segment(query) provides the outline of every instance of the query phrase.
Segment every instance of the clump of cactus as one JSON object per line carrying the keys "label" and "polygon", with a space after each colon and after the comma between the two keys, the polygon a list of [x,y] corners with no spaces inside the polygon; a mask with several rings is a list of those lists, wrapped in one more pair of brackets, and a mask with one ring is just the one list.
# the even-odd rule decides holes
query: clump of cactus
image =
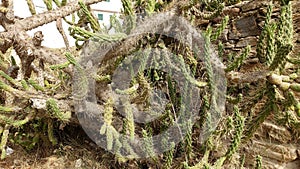
{"label": "clump of cactus", "polygon": [[[8,1],[0,10],[6,18],[3,22],[9,21],[10,27],[4,24],[5,30],[14,26],[17,30],[7,30],[0,37],[0,109],[1,159],[6,158],[6,146],[9,141],[19,144],[30,150],[42,142],[46,142],[53,146],[58,146],[61,140],[55,135],[70,123],[76,123],[73,115],[79,106],[77,114],[84,113],[89,104],[79,107],[80,103],[93,100],[95,105],[104,108],[93,114],[86,114],[89,118],[102,119],[102,123],[94,130],[103,137],[107,151],[113,152],[118,165],[123,167],[129,164],[135,167],[146,166],[150,168],[172,168],[177,167],[194,169],[203,168],[243,167],[247,164],[246,155],[240,158],[242,145],[248,143],[263,123],[272,115],[277,125],[289,127],[289,131],[298,135],[300,131],[299,70],[299,56],[294,54],[292,2],[288,0],[270,3],[266,8],[265,21],[258,39],[255,57],[252,50],[256,47],[248,45],[236,52],[228,54],[223,37],[224,30],[231,28],[231,16],[223,13],[231,7],[238,7],[239,0],[186,1],[182,2],[146,0],[122,0],[122,21],[115,15],[111,17],[109,27],[99,24],[92,11],[90,6],[98,0],[83,0],[71,2],[64,0],[43,0],[48,11],[44,14],[37,14],[34,4],[31,0],[27,0],[28,8],[33,16],[22,20],[13,21],[10,16],[12,4]],[[145,32],[136,28],[161,29],[153,26],[166,18],[148,21],[159,12],[172,11],[167,13],[170,18],[178,16],[185,17],[187,22],[196,27],[195,35],[202,28],[203,46],[196,49],[189,47],[182,37],[170,37]],[[56,22],[58,29],[64,40],[66,47],[63,52],[53,51],[33,42],[37,37],[30,38],[25,32],[49,22]],[[232,82],[228,78],[226,110],[218,109],[217,104],[223,100],[217,97],[222,86],[218,85],[218,67],[224,59],[226,66],[222,66],[225,76],[236,75],[236,79],[249,78],[244,81]],[[156,135],[166,132],[171,125],[183,129],[187,133],[175,135],[181,138],[179,143],[173,142],[171,134],[164,134],[160,146],[168,151],[156,155],[157,147]],[[254,57],[258,58],[260,63],[252,69],[263,69],[259,80],[254,77],[246,77],[248,72],[246,62]],[[126,88],[114,87],[114,73],[121,67],[129,73],[122,76],[130,82]],[[183,101],[199,106],[197,118],[184,121],[179,117],[188,117],[191,110]],[[74,49],[70,46],[63,29],[59,28],[63,19],[69,26],[69,33],[75,40]],[[144,123],[135,121],[142,111],[152,115],[157,115],[157,119]],[[264,158],[258,155],[252,163],[256,168],[263,168]],[[188,28],[174,25],[169,28],[162,25],[164,30],[173,28],[184,29],[181,33],[185,35]],[[10,56],[13,48],[22,62],[17,64],[15,58]],[[193,91],[190,85],[196,86],[200,98],[194,98]],[[76,50],[87,53],[88,61],[81,58]],[[185,79],[184,83],[176,81],[176,71],[181,72],[179,79]],[[279,18],[274,17],[274,10],[279,7]],[[220,118],[218,125],[214,128],[216,116]],[[148,159],[136,159],[143,153]],[[215,56],[213,49],[218,49],[219,58]],[[102,49],[108,52],[104,55],[98,56]],[[144,140],[143,144],[137,143],[136,139]],[[72,22],[67,19],[67,15],[72,15]],[[90,96],[91,92],[96,92],[95,98]],[[169,73],[158,68],[168,68]],[[102,63],[94,63],[99,57]],[[217,66],[216,58],[222,60]],[[201,52],[202,59],[196,55]],[[154,96],[156,90],[162,91]],[[85,51],[87,45],[91,51]],[[91,89],[91,85],[97,86]]]}

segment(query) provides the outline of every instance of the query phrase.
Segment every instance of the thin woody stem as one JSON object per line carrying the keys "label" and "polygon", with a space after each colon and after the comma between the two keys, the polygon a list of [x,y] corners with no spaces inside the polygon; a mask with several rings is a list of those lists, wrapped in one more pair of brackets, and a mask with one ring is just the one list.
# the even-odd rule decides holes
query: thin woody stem
{"label": "thin woody stem", "polygon": [[[36,15],[26,18],[25,19],[16,21],[15,26],[16,27],[19,29],[25,30],[26,31],[31,30],[38,27],[43,25],[57,20],[57,18],[62,18],[67,16],[71,14],[80,9],[80,5],[79,5],[77,0],[69,3],[67,5],[52,11],[47,11],[38,15]],[[83,0],[81,1],[87,5],[90,5],[99,2],[103,1],[101,0]]]}

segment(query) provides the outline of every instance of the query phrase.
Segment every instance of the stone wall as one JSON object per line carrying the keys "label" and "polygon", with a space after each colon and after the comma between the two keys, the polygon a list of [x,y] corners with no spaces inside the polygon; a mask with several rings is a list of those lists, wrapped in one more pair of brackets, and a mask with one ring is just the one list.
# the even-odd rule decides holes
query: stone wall
{"label": "stone wall", "polygon": [[[252,1],[244,1],[240,3],[230,7],[226,7],[223,13],[225,15],[230,15],[230,21],[229,26],[225,30],[223,35],[221,38],[225,45],[225,49],[229,51],[239,51],[248,45],[251,45],[252,49],[252,53],[250,58],[255,56],[256,52],[255,53],[257,41],[263,27],[267,10],[266,9],[270,1],[262,0],[254,0]],[[295,44],[295,52],[298,53],[300,52],[299,44],[300,46],[300,36],[298,35],[300,31],[300,2],[295,1],[293,4],[293,18],[294,22]],[[272,19],[278,19],[280,10],[278,7],[279,5],[275,3],[275,7],[273,10]],[[221,20],[218,18],[214,20]]]}
{"label": "stone wall", "polygon": [[[280,127],[273,122],[272,117],[269,117],[269,120],[265,121],[259,130],[255,133],[255,137],[245,145],[242,145],[240,155],[245,152],[246,156],[245,165],[249,168],[254,168],[256,154],[262,156],[263,168],[274,169],[293,169],[300,168],[300,157],[299,159],[300,146],[293,138],[292,134],[287,127]],[[256,56],[256,45],[260,34],[263,27],[269,1],[264,0],[254,0],[252,1],[245,1],[230,7],[226,7],[223,13],[230,16],[229,26],[225,30],[223,34],[220,38],[224,45],[225,51],[225,55],[235,51],[238,52],[243,50],[247,45],[251,45],[251,54],[245,62],[249,62],[257,71],[257,65],[260,65],[259,60]],[[293,4],[294,38],[294,49],[291,55],[300,55],[300,1],[294,1]],[[279,6],[277,1],[273,10],[272,19],[278,19],[280,11]],[[215,19],[216,22],[220,21],[222,17]],[[243,72],[252,71],[244,68]],[[226,58],[223,59],[226,63]]]}

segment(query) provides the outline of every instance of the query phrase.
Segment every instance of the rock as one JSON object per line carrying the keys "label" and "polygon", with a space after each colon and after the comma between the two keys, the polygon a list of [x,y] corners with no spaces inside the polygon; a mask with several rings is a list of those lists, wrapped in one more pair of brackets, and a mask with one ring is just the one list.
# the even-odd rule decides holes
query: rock
{"label": "rock", "polygon": [[270,139],[274,141],[277,141],[281,143],[287,143],[292,140],[292,136],[290,132],[287,128],[280,126],[276,125],[269,121],[265,121],[262,125],[262,126],[259,131],[259,133],[262,133],[263,137]]}
{"label": "rock", "polygon": [[255,18],[257,18],[253,15],[251,15],[237,20],[236,22],[235,20],[234,26],[239,34],[238,36],[241,37],[256,36],[260,35],[260,31],[261,32],[258,27]]}
{"label": "rock", "polygon": [[296,13],[300,12],[300,7],[299,9],[300,3],[300,1],[292,1],[293,8],[293,12]]}
{"label": "rock", "polygon": [[296,145],[288,144],[280,144],[276,142],[270,142],[270,140],[261,140],[255,139],[252,143],[247,146],[244,150],[246,153],[246,158],[245,165],[254,168],[255,160],[256,162],[255,158],[258,154],[263,157],[262,158],[262,162],[263,166],[264,169],[294,169],[299,168],[300,164],[300,160],[298,158],[298,152],[297,147]]}
{"label": "rock", "polygon": [[296,32],[297,31],[300,30],[299,26],[300,28],[300,14],[294,14],[293,17],[294,28]]}
{"label": "rock", "polygon": [[32,101],[32,107],[35,108],[39,110],[40,109],[46,109],[46,101],[48,100],[45,99],[33,98],[29,99]]}
{"label": "rock", "polygon": [[239,33],[237,31],[231,30],[233,31],[230,31],[228,35],[228,39],[233,40],[238,40],[239,38]]}
{"label": "rock", "polygon": [[[279,161],[266,158],[268,159],[264,160],[263,161],[263,168],[266,169],[297,169],[300,167],[296,167],[294,166],[298,164],[294,162],[283,163],[280,163]],[[290,168],[293,167],[295,168]]]}
{"label": "rock", "polygon": [[81,168],[82,167],[82,163],[83,163],[81,159],[77,159],[75,163],[75,168]]}
{"label": "rock", "polygon": [[277,144],[273,143],[268,140],[264,141],[265,140],[256,140],[254,141],[253,142],[251,148],[254,149],[249,151],[255,152],[259,154],[263,157],[268,158],[282,162],[290,162],[295,160],[298,158],[297,149],[297,148],[292,145],[288,144]]}
{"label": "rock", "polygon": [[236,72],[228,72],[226,75],[227,78],[230,83],[234,84],[245,83],[249,83],[263,80],[266,77],[267,71],[263,70],[259,71],[251,72],[244,73]]}
{"label": "rock", "polygon": [[257,38],[252,36],[251,37],[243,38],[239,41],[238,42],[236,46],[236,47],[240,48],[245,47],[248,45],[252,46],[256,46],[257,42]]}
{"label": "rock", "polygon": [[297,159],[297,160],[290,162],[286,164],[285,169],[290,168],[288,169],[293,169],[300,168],[300,159]]}
{"label": "rock", "polygon": [[247,59],[245,62],[245,64],[250,65],[256,64],[260,61],[259,60],[258,58],[249,58],[251,59]]}
{"label": "rock", "polygon": [[228,41],[228,37],[229,31],[228,29],[224,29],[224,30],[219,38],[221,41]]}
{"label": "rock", "polygon": [[258,22],[258,27],[262,29],[263,29],[265,22],[266,21],[261,21],[263,22]]}
{"label": "rock", "polygon": [[221,23],[224,17],[220,16],[215,18],[212,20],[212,23],[219,23],[217,24]]}
{"label": "rock", "polygon": [[46,160],[47,161],[43,164],[42,168],[53,169],[62,168],[66,168],[65,164],[66,158],[62,157],[61,157],[52,156],[48,157],[42,160]]}
{"label": "rock", "polygon": [[224,48],[227,49],[231,49],[235,47],[235,45],[231,43],[227,42],[224,44]]}
{"label": "rock", "polygon": [[240,8],[227,8],[226,10],[226,7],[223,11],[224,16],[225,15],[234,16],[238,16],[240,12]]}
{"label": "rock", "polygon": [[253,10],[260,8],[264,6],[266,6],[270,3],[267,1],[263,1],[253,0],[255,1],[251,1],[245,4],[241,7],[243,13],[248,11]]}
{"label": "rock", "polygon": [[11,155],[14,151],[13,149],[7,146],[6,149],[6,154],[7,156]]}

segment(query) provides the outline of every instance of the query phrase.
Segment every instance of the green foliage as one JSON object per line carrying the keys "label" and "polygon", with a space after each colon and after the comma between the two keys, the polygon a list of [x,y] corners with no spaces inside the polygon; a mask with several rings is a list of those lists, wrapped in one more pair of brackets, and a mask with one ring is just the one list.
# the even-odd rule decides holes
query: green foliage
{"label": "green foliage", "polygon": [[220,43],[219,41],[218,46],[218,54],[219,58],[223,58],[224,48],[224,46],[221,41]]}
{"label": "green foliage", "polygon": [[247,58],[250,52],[251,48],[252,47],[248,45],[239,57],[234,60],[234,62],[229,65],[225,70],[227,72],[234,70],[240,67],[245,59]]}
{"label": "green foliage", "polygon": [[263,29],[258,41],[257,48],[257,55],[261,62],[265,62],[269,66],[271,70],[275,70],[277,68],[284,68],[288,54],[290,53],[293,48],[293,41],[292,43],[293,35],[292,10],[292,6],[290,2],[281,2],[285,5],[281,5],[280,18],[277,24],[271,22],[271,18],[273,5],[272,2],[267,9],[267,14]]}
{"label": "green foliage", "polygon": [[2,71],[0,69],[0,76],[1,76],[14,85],[17,86],[19,85],[17,81]]}
{"label": "green foliage", "polygon": [[111,125],[113,117],[113,113],[112,115],[113,112],[112,101],[110,98],[105,105],[104,118],[104,120],[107,125]]}
{"label": "green foliage", "polygon": [[122,25],[116,15],[115,14],[111,16],[110,19],[110,24],[113,29],[114,27],[114,30],[118,33],[122,33],[123,30]]}
{"label": "green foliage", "polygon": [[30,131],[25,131],[27,132],[22,132],[22,133],[20,132],[16,133],[16,135],[14,139],[14,142],[22,146],[27,150],[29,151],[36,147],[36,144],[37,146],[41,138],[41,136],[38,132],[34,134],[29,132]]}
{"label": "green foliage", "polygon": [[232,156],[237,150],[239,145],[240,145],[242,136],[244,129],[244,124],[245,118],[240,114],[239,109],[237,106],[234,106],[234,113],[235,117],[234,121],[235,125],[235,134],[232,142],[228,150],[225,155],[227,159],[230,159]]}
{"label": "green foliage", "polygon": [[217,0],[204,0],[200,2],[205,6],[205,9],[213,13],[211,13],[204,17],[206,18],[210,18],[210,19],[215,17],[219,15],[223,10],[225,6],[225,3],[223,1]]}
{"label": "green foliage", "polygon": [[11,107],[0,106],[0,112],[11,112],[15,111],[15,109]]}
{"label": "green foliage", "polygon": [[276,51],[276,46],[275,42],[276,44],[275,36],[276,24],[271,24],[269,25],[265,28],[267,32],[267,41],[266,58],[267,62],[266,62],[269,67],[273,61],[275,57]]}
{"label": "green foliage", "polygon": [[53,129],[53,122],[50,118],[48,121],[48,137],[50,142],[54,145],[58,144],[57,143],[57,141],[55,137],[54,138]]}
{"label": "green foliage", "polygon": [[55,70],[59,69],[63,69],[67,68],[70,64],[70,62],[66,62],[64,63],[55,65],[51,65],[50,68],[50,69]]}
{"label": "green foliage", "polygon": [[155,154],[154,152],[153,141],[151,133],[148,133],[146,129],[145,131],[143,128],[142,132],[143,140],[145,144],[143,146],[143,150],[146,152],[147,156],[151,157],[155,162],[156,160]]}
{"label": "green foliage", "polygon": [[150,14],[154,13],[155,9],[156,1],[154,0],[147,0],[147,4],[146,11],[148,15],[152,15]]}
{"label": "green foliage", "polygon": [[190,120],[186,122],[188,132],[187,133],[184,139],[185,145],[185,149],[186,155],[188,159],[191,159],[193,154],[193,147],[192,142],[193,144],[192,131],[192,125]]}
{"label": "green foliage", "polygon": [[276,106],[275,88],[274,86],[269,83],[267,83],[266,96],[267,94],[268,99],[258,116],[250,121],[247,127],[247,129],[245,135],[245,141],[246,141],[251,138],[256,130],[265,120],[271,113],[271,112],[275,111],[275,113],[278,109],[277,104]]}
{"label": "green foliage", "polygon": [[256,158],[256,162],[255,169],[262,169],[262,157],[259,155],[257,155]]}
{"label": "green foliage", "polygon": [[67,2],[67,0],[62,0],[61,2],[61,6],[65,6]]}
{"label": "green foliage", "polygon": [[48,112],[51,117],[56,118],[61,121],[66,122],[68,122],[71,117],[71,112],[61,112],[57,104],[57,101],[54,99],[51,98],[46,101],[46,107]]}
{"label": "green foliage", "polygon": [[21,80],[22,88],[23,86],[24,90],[28,90],[29,88],[29,87],[26,81],[25,80]]}
{"label": "green foliage", "polygon": [[5,158],[6,156],[6,146],[8,138],[9,132],[9,127],[10,126],[6,125],[2,133],[1,141],[0,144],[1,156],[1,160]]}
{"label": "green foliage", "polygon": [[123,10],[123,12],[125,16],[125,20],[124,20],[126,28],[125,33],[130,33],[130,31],[136,27],[136,15],[134,11],[134,6],[131,0],[121,0],[123,7],[124,12]]}
{"label": "green foliage", "polygon": [[53,8],[52,4],[52,0],[43,0],[43,1],[46,6],[48,10],[52,10]]}
{"label": "green foliage", "polygon": [[[258,40],[256,52],[257,52],[257,57],[261,60],[259,61],[263,63],[265,62],[269,59],[268,61],[270,64],[273,60],[273,58],[268,58],[266,56],[266,51],[265,51],[267,40],[269,43],[274,41],[273,40],[273,39],[268,40],[273,36],[270,33],[272,33],[270,27],[271,17],[273,9],[273,5],[274,4],[270,3],[267,9],[266,17],[262,32],[261,33]],[[271,46],[273,44],[268,44],[269,47],[269,45]],[[267,35],[269,34],[269,38]],[[275,45],[274,43],[273,45]],[[271,52],[270,50],[269,52]]]}
{"label": "green foliage", "polygon": [[101,126],[100,131],[99,133],[102,135],[106,134],[107,149],[112,151],[114,142],[115,142],[115,148],[116,152],[123,146],[126,150],[130,149],[130,145],[128,145],[125,143],[119,140],[119,134],[111,123],[112,123],[113,117],[113,109],[112,100],[111,98],[105,103],[104,116],[104,121],[105,123]]}
{"label": "green foliage", "polygon": [[283,3],[286,5],[281,6],[280,17],[280,19],[278,25],[278,30],[277,34],[278,34],[276,43],[277,47],[277,52],[273,61],[269,69],[274,70],[279,67],[281,69],[285,67],[287,57],[292,50],[293,48],[293,27],[292,10],[292,6],[291,2],[287,2],[289,3]]}
{"label": "green foliage", "polygon": [[100,26],[99,23],[92,14],[88,8],[83,2],[82,0],[81,0],[78,2],[84,14],[87,18],[87,19],[91,25],[91,26],[93,30],[94,31],[96,32],[100,30]]}
{"label": "green foliage", "polygon": [[225,0],[225,3],[229,5],[233,5],[241,2],[241,0]]}
{"label": "green foliage", "polygon": [[[50,127],[49,129],[48,125],[49,125],[47,120],[45,119],[33,119],[35,120],[31,120],[31,122],[24,125],[18,130],[14,133],[14,135],[11,139],[12,142],[20,145],[26,149],[28,151],[30,151],[34,149],[37,145],[41,146],[43,144],[46,146],[50,146],[51,144],[50,138],[56,140],[53,135],[53,132],[54,129]],[[49,133],[52,134],[51,136],[48,136]]]}
{"label": "green foliage", "polygon": [[127,36],[123,33],[117,33],[113,35],[102,34],[90,32],[81,28],[75,26],[71,28],[71,26],[69,29],[71,33],[69,34],[72,36],[78,41],[86,41],[90,39],[100,42],[111,42],[118,41],[126,37]]}
{"label": "green foliage", "polygon": [[235,99],[235,97],[227,96],[227,101],[233,104],[238,104],[242,99],[243,95],[241,93],[239,94],[238,95]]}
{"label": "green foliage", "polygon": [[220,36],[228,24],[229,18],[229,16],[225,16],[221,23],[221,24],[217,29],[214,34],[211,35],[211,41],[215,41],[219,36],[220,38]]}
{"label": "green foliage", "polygon": [[[217,41],[228,25],[230,17],[226,15],[216,29],[213,23],[221,18],[223,9],[228,5],[232,5],[241,2],[237,0],[211,0],[180,2],[179,5],[171,1],[139,0],[122,0],[123,7],[122,24],[115,14],[110,19],[110,27],[101,26],[92,14],[89,6],[82,1],[77,2],[81,9],[77,13],[80,21],[76,22],[74,15],[69,28],[70,33],[76,40],[77,50],[81,49],[82,45],[91,40],[96,43],[104,44],[114,42],[123,43],[127,36],[136,26],[138,20],[151,15],[157,12],[172,9],[175,14],[186,17],[199,27],[207,27],[203,37],[204,43],[203,60],[195,57],[198,49],[189,49],[186,44],[164,36],[148,34],[140,35],[133,46],[133,50],[127,51],[101,65],[96,75],[87,73],[77,60],[77,53],[68,51],[64,53],[66,62],[60,64],[46,65],[44,71],[46,78],[42,79],[44,83],[37,82],[38,77],[33,73],[30,77],[19,80],[15,79],[5,72],[12,65],[17,65],[13,58],[9,56],[0,55],[0,87],[1,91],[0,124],[6,127],[0,132],[2,136],[0,146],[2,153],[1,159],[5,157],[5,148],[11,127],[20,132],[14,134],[15,142],[22,145],[28,150],[32,149],[42,141],[54,145],[58,144],[55,134],[57,127],[57,122],[68,123],[72,115],[70,111],[62,112],[58,97],[66,100],[69,96],[69,80],[80,80],[78,86],[72,86],[78,92],[73,95],[76,101],[84,99],[88,91],[88,78],[94,78],[97,84],[111,84],[113,72],[125,58],[136,52],[141,65],[137,68],[134,62],[127,65],[130,75],[131,85],[125,90],[116,89],[115,92],[130,99],[129,101],[121,101],[124,108],[125,117],[119,115],[116,111],[113,101],[113,97],[99,99],[98,104],[104,104],[103,116],[105,121],[98,132],[105,137],[108,150],[116,152],[115,156],[121,166],[127,161],[138,155],[131,141],[138,136],[145,141],[144,150],[154,163],[165,162],[156,166],[164,168],[172,168],[182,162],[184,168],[213,168],[220,169],[231,163],[236,163],[234,153],[240,153],[239,148],[242,143],[252,138],[257,129],[272,113],[280,124],[287,126],[295,133],[299,132],[300,120],[300,103],[297,95],[300,90],[298,72],[293,70],[284,71],[287,60],[294,65],[299,64],[298,58],[287,58],[293,49],[293,31],[291,2],[287,0],[282,0],[279,20],[273,19],[273,3],[268,6],[264,25],[257,44],[257,56],[262,64],[264,70],[268,71],[267,78],[254,84],[240,84],[228,86],[226,112],[216,111],[220,116],[224,113],[228,116],[222,118],[215,132],[213,126],[214,115],[209,111],[219,100],[214,96],[218,88],[215,83],[217,73],[214,66],[212,46],[218,45],[219,58],[228,57],[225,72],[236,73],[246,76],[248,72],[243,65],[252,49],[248,45],[237,58],[235,54],[227,55],[227,48],[222,42]],[[175,82],[172,78],[172,71],[170,74],[153,68],[147,69],[146,65],[152,56],[151,67],[157,67],[169,64],[181,72],[184,79],[191,84],[200,88],[201,100],[194,104],[200,104],[199,118],[194,126],[190,121],[186,121],[183,125],[188,132],[183,137],[179,145],[172,144],[168,135],[163,138],[163,146],[170,149],[161,156],[155,157],[155,152],[153,140],[155,134],[166,131],[168,127],[176,123],[178,114],[184,112],[186,106],[181,104],[184,98],[191,102],[194,98],[190,95],[188,85]],[[152,91],[160,89],[168,100],[160,118],[146,124],[135,123],[133,110],[131,104],[143,106],[149,109],[155,107],[150,104]],[[47,116],[40,117],[33,105],[27,105],[29,110],[23,110],[23,104],[31,103],[32,97],[37,95],[46,96],[46,108]],[[59,7],[66,6],[67,0],[44,0],[48,10],[53,10],[53,2]],[[179,65],[173,65],[167,52],[176,53],[175,58]],[[7,100],[17,100],[22,98],[22,104],[12,105],[6,104]],[[198,136],[202,134],[210,137],[200,146]],[[36,14],[32,1],[26,0],[32,14]],[[262,159],[257,155],[256,168],[262,168]],[[131,164],[143,164],[142,160],[135,159]],[[196,24],[200,20],[208,20],[209,24]],[[69,68],[74,68],[74,76],[68,74]],[[263,106],[258,110],[253,110],[257,103]],[[138,18],[136,14],[141,12],[146,15]],[[244,155],[239,165],[243,166],[245,161]],[[208,129],[203,133],[199,133],[199,129]],[[214,155],[222,148],[222,154]],[[47,77],[58,76],[53,80]],[[179,91],[179,87],[184,87],[183,91]],[[128,156],[121,156],[125,151]],[[121,126],[114,127],[115,122]],[[130,141],[125,140],[129,135]],[[61,92],[63,96],[56,96]],[[113,35],[108,33],[115,31]]]}
{"label": "green foliage", "polygon": [[8,92],[12,92],[16,90],[10,86],[6,84],[0,80],[0,89],[2,89]]}
{"label": "green foliage", "polygon": [[131,107],[128,102],[122,104],[126,105],[125,106],[126,119],[127,129],[129,133],[130,137],[130,139],[134,140],[132,139],[134,139],[135,131],[135,126],[134,122],[133,111]]}
{"label": "green foliage", "polygon": [[210,44],[211,42],[210,38],[211,34],[211,29],[208,29],[204,35],[204,39],[205,43],[204,48],[205,46],[204,53],[205,65],[207,72],[209,84],[211,90],[214,91],[216,86],[215,85],[214,83],[213,85],[213,79],[214,75],[211,63],[211,48]]}
{"label": "green foliage", "polygon": [[33,88],[39,91],[44,91],[45,90],[43,86],[39,85],[38,82],[34,81],[36,80],[30,79],[29,78],[28,82]]}
{"label": "green foliage", "polygon": [[65,56],[69,62],[71,64],[75,66],[77,70],[82,70],[82,68],[80,64],[78,63],[77,62],[73,55],[69,52],[66,52]]}
{"label": "green foliage", "polygon": [[34,5],[32,1],[33,0],[26,0],[27,2],[27,4],[32,15],[35,15],[36,14],[36,10]]}
{"label": "green foliage", "polygon": [[[172,166],[173,159],[174,155],[175,145],[174,143],[171,143],[171,149],[168,151],[164,153],[165,161],[165,165],[163,166],[167,169],[170,169]],[[169,144],[168,142],[167,144]]]}

